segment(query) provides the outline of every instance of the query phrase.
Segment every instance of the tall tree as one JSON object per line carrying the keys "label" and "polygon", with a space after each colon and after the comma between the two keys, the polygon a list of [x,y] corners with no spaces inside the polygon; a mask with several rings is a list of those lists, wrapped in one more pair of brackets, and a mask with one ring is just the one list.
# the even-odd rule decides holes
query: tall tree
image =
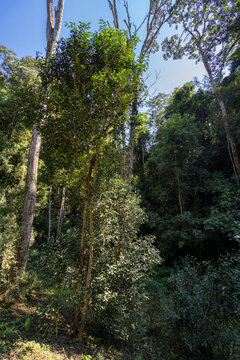
{"label": "tall tree", "polygon": [[[61,143],[56,144],[63,157],[67,155],[68,161],[74,160],[83,167],[83,207],[81,237],[79,246],[80,252],[76,294],[77,298],[76,317],[76,325],[78,326],[81,317],[81,325],[79,329],[79,336],[82,337],[87,311],[90,281],[93,263],[94,243],[94,213],[93,208],[96,197],[96,184],[98,180],[97,164],[102,153],[104,144],[113,138],[117,139],[121,138],[126,118],[126,113],[132,100],[136,79],[133,71],[136,66],[133,53],[134,41],[129,43],[125,31],[109,29],[102,23],[99,32],[92,33],[88,30],[88,26],[80,23],[78,27],[74,24],[71,28],[71,35],[69,39],[61,41],[57,49],[56,56],[47,64],[52,81],[50,87],[51,94],[48,105],[49,114],[44,130],[48,136],[49,140],[61,138]],[[85,260],[88,252],[88,261]],[[84,280],[84,270],[86,275]]]}
{"label": "tall tree", "polygon": [[222,118],[228,144],[230,148],[229,154],[232,161],[235,173],[240,177],[240,163],[236,144],[232,134],[227,111],[223,97],[219,87],[228,58],[232,51],[236,48],[240,38],[238,29],[239,31],[239,10],[240,4],[239,0],[235,1],[230,1],[222,0],[218,1],[192,0],[188,0],[179,2],[174,15],[168,23],[178,25],[179,24],[183,29],[181,35],[173,35],[170,39],[166,38],[163,43],[163,49],[165,53],[165,59],[172,57],[176,60],[186,56],[197,61],[202,61],[207,72],[212,89],[215,95],[222,113]]}
{"label": "tall tree", "polygon": [[[25,270],[29,250],[34,214],[36,199],[37,176],[39,156],[41,144],[41,133],[37,126],[36,122],[33,127],[33,131],[29,153],[26,183],[26,187],[22,220],[22,223],[20,235],[16,245],[16,263],[12,277],[12,282],[17,283],[21,278]],[[47,22],[46,31],[47,43],[46,58],[55,54],[58,37],[61,29],[64,3],[65,0],[58,0],[58,5],[54,15],[54,7],[53,0],[47,0]],[[43,106],[43,113],[46,113],[46,103]]]}
{"label": "tall tree", "polygon": [[[149,9],[139,26],[132,22],[131,15],[130,16],[128,1],[124,0],[124,6],[126,14],[126,18],[123,20],[128,32],[128,36],[131,41],[138,33],[140,29],[145,25],[146,25],[145,37],[144,37],[138,56],[138,62],[141,63],[152,53],[158,49],[157,43],[156,41],[162,27],[170,18],[176,2],[171,0],[149,0]],[[128,150],[126,154],[125,165],[125,178],[130,185],[132,178],[134,152],[135,140],[137,121],[138,109],[140,101],[141,86],[139,77],[139,82],[136,87],[134,99],[133,99],[130,117],[130,129],[128,146]],[[113,20],[115,28],[119,28],[119,18],[116,0],[108,0],[108,3],[113,16]]]}

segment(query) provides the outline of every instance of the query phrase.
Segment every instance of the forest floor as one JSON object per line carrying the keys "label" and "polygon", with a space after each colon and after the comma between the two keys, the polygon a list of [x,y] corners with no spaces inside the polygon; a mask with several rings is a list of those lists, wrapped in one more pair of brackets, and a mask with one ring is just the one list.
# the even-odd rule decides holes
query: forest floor
{"label": "forest floor", "polygon": [[62,360],[66,359],[73,360],[88,360],[92,359],[101,360],[133,360],[164,359],[151,350],[147,341],[133,344],[108,339],[98,338],[89,335],[84,337],[81,341],[76,337],[71,334],[71,323],[67,317],[68,316],[58,315],[52,304],[52,294],[39,294],[34,292],[29,300],[24,300],[12,303],[6,303],[0,300],[0,360]]}

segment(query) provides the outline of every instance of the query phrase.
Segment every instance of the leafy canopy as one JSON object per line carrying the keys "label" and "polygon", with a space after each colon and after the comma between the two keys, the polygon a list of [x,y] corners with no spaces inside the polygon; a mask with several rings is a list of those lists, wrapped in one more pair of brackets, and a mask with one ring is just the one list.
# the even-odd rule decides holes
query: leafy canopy
{"label": "leafy canopy", "polygon": [[61,148],[65,154],[72,150],[78,153],[88,148],[90,143],[95,146],[110,134],[120,134],[123,129],[127,111],[133,97],[133,90],[139,78],[140,65],[135,62],[133,51],[136,41],[129,41],[124,31],[108,28],[103,22],[98,32],[91,33],[88,25],[82,23],[78,24],[70,23],[70,37],[60,41],[56,54],[53,58],[47,61],[46,65],[45,80],[50,84],[48,88],[49,94],[49,101],[48,105],[49,113],[45,128],[47,136],[52,144],[58,149],[59,141],[61,137]]}
{"label": "leafy canopy", "polygon": [[202,60],[203,54],[206,58],[216,78],[220,81],[228,57],[237,46],[239,39],[239,12],[240,4],[239,0],[235,1],[221,0],[217,1],[193,0],[179,1],[174,16],[169,20],[170,25],[175,25],[177,29],[179,24],[182,31],[181,35],[175,34],[170,39],[166,38],[162,44],[165,59],[172,57],[179,60],[183,56],[187,56],[191,59],[195,59],[197,62]]}

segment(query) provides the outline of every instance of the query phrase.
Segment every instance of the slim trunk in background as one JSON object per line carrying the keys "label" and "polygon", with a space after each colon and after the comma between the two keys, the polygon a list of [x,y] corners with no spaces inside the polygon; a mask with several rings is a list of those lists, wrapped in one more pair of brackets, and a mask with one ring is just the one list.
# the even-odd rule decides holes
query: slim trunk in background
{"label": "slim trunk in background", "polygon": [[50,240],[51,234],[51,198],[52,190],[52,186],[50,186],[49,191],[49,198],[48,213],[48,240]]}
{"label": "slim trunk in background", "polygon": [[143,145],[141,146],[142,154],[142,161],[143,173],[143,177],[144,179],[145,171],[145,150]]}
{"label": "slim trunk in background", "polygon": [[179,172],[180,171],[176,170],[176,174],[177,186],[178,199],[179,207],[180,214],[183,215],[183,205],[181,193],[180,189],[180,185]]}
{"label": "slim trunk in background", "polygon": [[63,223],[64,212],[65,200],[66,188],[64,185],[62,192],[62,194],[61,203],[59,216],[57,229],[56,240],[56,242],[59,238],[61,234],[62,225]]}
{"label": "slim trunk in background", "polygon": [[[41,134],[35,123],[34,125],[29,154],[26,182],[26,187],[22,223],[20,236],[16,245],[16,264],[12,273],[12,282],[17,285],[24,273],[27,261],[33,223],[36,199],[37,176],[39,156],[41,144]],[[54,55],[62,23],[63,9],[65,0],[59,0],[58,3],[57,9],[54,17],[54,9],[53,0],[47,0],[47,25],[46,29],[47,45],[46,57]],[[44,112],[46,112],[46,106],[44,103],[43,106]]]}
{"label": "slim trunk in background", "polygon": [[138,110],[137,99],[134,99],[134,100],[132,104],[132,110],[130,122],[130,131],[129,140],[128,151],[126,155],[126,167],[125,171],[126,175],[126,180],[129,185],[131,184],[132,179],[133,165],[134,155],[135,139],[137,120]]}
{"label": "slim trunk in background", "polygon": [[183,209],[183,203],[181,194],[180,185],[180,180],[179,169],[177,168],[177,164],[176,153],[175,155],[175,173],[176,185],[178,200],[180,214],[183,215],[184,210]]}

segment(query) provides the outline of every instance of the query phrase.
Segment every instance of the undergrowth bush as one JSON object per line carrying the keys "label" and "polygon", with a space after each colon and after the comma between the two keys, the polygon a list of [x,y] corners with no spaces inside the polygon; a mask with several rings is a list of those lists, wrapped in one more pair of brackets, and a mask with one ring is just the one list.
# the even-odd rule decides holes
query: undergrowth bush
{"label": "undergrowth bush", "polygon": [[158,251],[153,244],[154,238],[150,236],[143,237],[139,236],[139,229],[141,224],[147,220],[143,210],[140,206],[140,199],[137,195],[130,192],[128,185],[118,179],[102,183],[101,195],[96,205],[97,226],[95,234],[95,260],[93,268],[91,288],[90,313],[89,320],[94,324],[95,330],[97,326],[101,331],[124,339],[144,333],[146,321],[145,304],[149,301],[148,296],[144,288],[153,266],[160,263],[160,257]]}
{"label": "undergrowth bush", "polygon": [[[154,238],[150,236],[141,237],[139,229],[142,223],[147,220],[143,210],[140,206],[140,197],[131,192],[128,185],[119,179],[101,182],[94,206],[94,250],[86,328],[94,331],[97,336],[109,335],[123,339],[142,334],[146,331],[146,314],[145,309],[149,299],[145,288],[145,284],[155,265],[161,262],[158,250],[153,246]],[[53,290],[57,303],[61,297],[61,304],[64,300],[63,308],[68,309],[67,317],[73,321],[76,302],[76,289],[78,276],[80,252],[79,247],[81,236],[81,228],[74,227],[69,229],[56,241],[51,239],[32,252],[28,264],[28,269],[38,269],[38,278],[45,287]],[[86,288],[84,281],[88,264],[88,233],[86,232],[86,244],[82,283],[82,289]]]}
{"label": "undergrowth bush", "polygon": [[155,282],[151,284],[152,295],[155,301],[154,305],[155,307],[153,314],[154,318],[150,318],[153,324],[152,329],[162,339],[163,338],[168,347],[174,350],[184,358],[193,359],[205,358],[210,359],[240,359],[240,330],[239,326],[240,304],[240,255],[235,255],[221,259],[216,263],[205,261],[199,264],[194,258],[186,257],[183,262],[183,267],[175,274],[169,277],[167,286]]}

